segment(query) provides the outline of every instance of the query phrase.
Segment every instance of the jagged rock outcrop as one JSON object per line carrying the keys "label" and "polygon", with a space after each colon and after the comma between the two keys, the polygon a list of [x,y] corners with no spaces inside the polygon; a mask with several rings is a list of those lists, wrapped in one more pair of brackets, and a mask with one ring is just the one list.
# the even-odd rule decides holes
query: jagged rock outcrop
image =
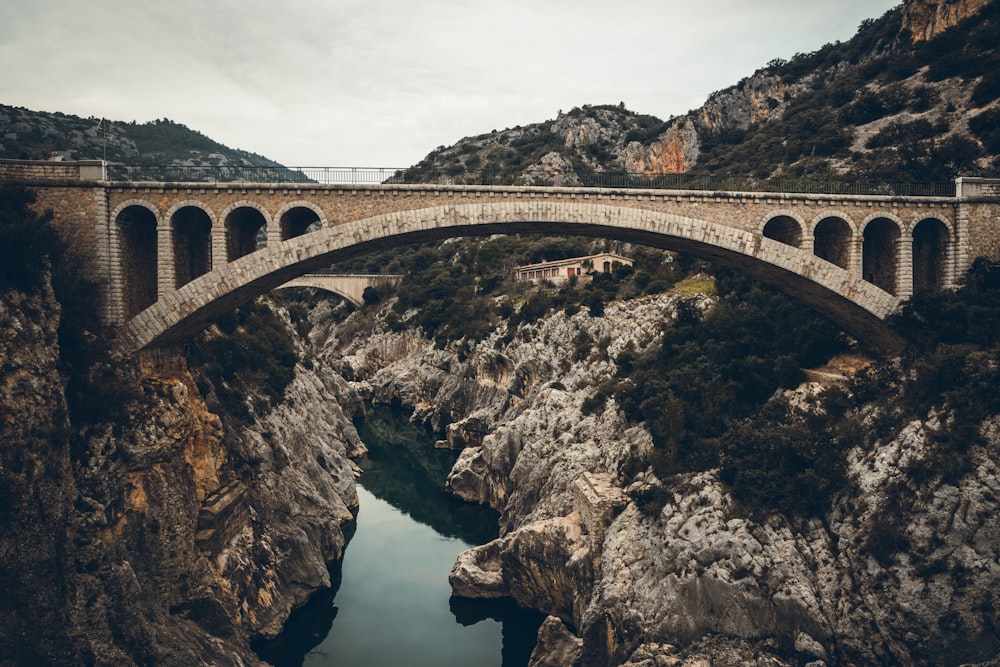
{"label": "jagged rock outcrop", "polygon": [[[522,329],[505,345],[491,338],[447,363],[431,345],[414,346],[382,368],[353,366],[355,382],[383,401],[418,398],[414,419],[459,433],[489,431],[463,451],[447,483],[454,494],[501,510],[501,538],[460,555],[450,577],[455,594],[474,597],[507,596],[552,616],[533,659],[535,664],[629,665],[960,664],[991,660],[1000,650],[992,613],[1000,586],[997,507],[1000,497],[1000,426],[995,418],[982,425],[987,446],[972,449],[969,471],[954,478],[936,473],[934,440],[947,417],[931,414],[871,449],[854,449],[849,456],[849,485],[824,517],[803,523],[777,514],[756,519],[741,511],[713,470],[673,480],[663,509],[636,501],[663,483],[636,463],[652,444],[644,428],[627,425],[612,400],[598,413],[584,414],[581,405],[591,386],[613,371],[613,360],[628,345],[640,350],[657,339],[656,323],[671,315],[671,299],[658,297],[607,306],[604,318],[558,313]],[[363,340],[344,347],[345,360],[368,359]],[[580,640],[580,654],[567,653],[566,632]],[[909,472],[915,465],[931,472],[918,485]],[[384,338],[403,334],[376,334],[377,348],[384,349]],[[797,394],[814,394],[818,387],[807,384]],[[581,350],[579,340],[591,340],[592,348]]]}
{"label": "jagged rock outcrop", "polygon": [[700,140],[694,123],[686,117],[682,117],[668,126],[666,131],[647,146],[637,141],[629,142],[624,148],[623,160],[626,171],[651,176],[662,174],[680,174],[685,173],[696,164],[700,153]]}
{"label": "jagged rock outcrop", "polygon": [[910,32],[913,42],[929,41],[942,32],[956,25],[963,20],[976,14],[992,0],[911,0],[903,4],[903,27]]}
{"label": "jagged rock outcrop", "polygon": [[250,491],[244,499],[248,516],[234,527],[234,534],[221,551],[212,554],[221,577],[228,582],[241,604],[239,616],[253,635],[277,636],[291,611],[302,604],[318,589],[330,587],[328,564],[342,557],[345,541],[341,526],[352,520],[358,504],[355,486],[357,467],[350,459],[366,451],[343,407],[361,407],[357,397],[338,376],[319,366],[310,373],[299,369],[282,402],[236,439],[238,456],[259,468],[246,484]]}
{"label": "jagged rock outcrop", "polygon": [[570,667],[578,663],[581,655],[582,641],[570,632],[558,618],[548,616],[538,631],[537,644],[529,662],[529,667]]}
{"label": "jagged rock outcrop", "polygon": [[254,635],[275,635],[291,609],[303,603],[315,588],[329,585],[327,563],[343,554],[344,539],[341,527],[356,506],[354,467],[347,457],[362,448],[343,406],[358,405],[358,398],[344,382],[328,371],[299,372],[284,401],[245,433],[224,435],[220,419],[208,410],[190,375],[179,366],[129,375],[126,361],[117,373],[126,420],[120,424],[72,424],[59,367],[59,307],[48,287],[35,294],[6,289],[0,297],[0,513],[0,583],[6,595],[0,606],[0,664],[184,664],[251,665],[258,662],[248,643]]}
{"label": "jagged rock outcrop", "polygon": [[781,115],[790,100],[798,93],[808,88],[809,81],[802,81],[790,84],[783,82],[781,78],[765,71],[758,71],[735,86],[713,93],[702,107],[693,113],[692,120],[701,132],[710,132],[717,133],[729,130],[746,130]]}

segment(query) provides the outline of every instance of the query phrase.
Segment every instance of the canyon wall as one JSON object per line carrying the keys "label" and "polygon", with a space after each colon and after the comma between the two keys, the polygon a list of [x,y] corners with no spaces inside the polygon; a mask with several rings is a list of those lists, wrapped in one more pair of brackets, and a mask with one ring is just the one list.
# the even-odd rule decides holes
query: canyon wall
{"label": "canyon wall", "polygon": [[102,396],[115,395],[123,418],[114,423],[71,420],[60,363],[59,307],[49,286],[28,294],[7,288],[0,296],[0,513],[0,583],[6,595],[0,610],[0,664],[185,664],[250,665],[259,663],[249,644],[252,637],[276,635],[291,610],[302,604],[316,588],[330,585],[327,564],[343,555],[344,537],[341,528],[357,505],[354,464],[347,458],[364,450],[344,409],[360,407],[357,397],[340,378],[321,368],[299,368],[282,404],[239,432],[227,434],[218,416],[210,412],[183,363],[141,373],[123,360],[104,381],[118,383],[118,395],[102,387]]}
{"label": "canyon wall", "polygon": [[[338,324],[318,328],[315,336],[322,353],[360,392],[378,402],[400,402],[414,408],[413,418],[442,432],[442,444],[463,450],[447,484],[452,493],[469,501],[490,505],[500,511],[501,537],[460,555],[450,577],[455,594],[472,597],[507,597],[548,614],[533,664],[643,665],[749,664],[972,664],[993,658],[1000,648],[993,612],[999,587],[1000,431],[995,418],[982,424],[986,446],[970,448],[971,472],[952,478],[936,474],[916,485],[905,472],[918,464],[934,469],[934,440],[946,428],[944,415],[928,413],[873,449],[855,448],[848,456],[849,485],[823,517],[806,521],[775,514],[754,518],[738,506],[715,471],[682,475],[665,486],[644,463],[653,443],[643,426],[628,424],[612,399],[598,411],[583,406],[596,385],[615,371],[615,357],[626,348],[641,350],[658,341],[659,324],[672,316],[678,298],[663,295],[607,305],[603,318],[557,312],[510,335],[504,330],[460,353],[438,349],[412,332],[377,331],[367,338],[337,336]],[[800,402],[821,388],[809,382],[788,395]],[[666,490],[662,508],[642,501]]]}

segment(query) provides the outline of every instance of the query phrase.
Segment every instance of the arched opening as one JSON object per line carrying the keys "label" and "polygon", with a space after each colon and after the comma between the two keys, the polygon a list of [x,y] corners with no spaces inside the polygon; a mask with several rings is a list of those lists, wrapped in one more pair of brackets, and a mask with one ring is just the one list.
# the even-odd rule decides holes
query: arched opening
{"label": "arched opening", "polygon": [[797,220],[789,216],[781,215],[770,219],[765,225],[763,229],[763,235],[768,238],[772,239],[797,248],[801,248],[802,234],[801,226]]}
{"label": "arched opening", "polygon": [[836,265],[846,270],[849,269],[851,241],[851,226],[844,220],[837,217],[826,217],[816,225],[814,232],[814,254],[819,257]]}
{"label": "arched opening", "polygon": [[862,274],[863,279],[894,295],[897,293],[897,248],[900,237],[900,230],[896,223],[886,218],[876,218],[868,223],[864,231]]}
{"label": "arched opening", "polygon": [[936,219],[925,219],[917,224],[913,232],[913,285],[914,293],[936,292],[944,288],[946,276],[946,261],[948,249],[949,233],[944,223]]}
{"label": "arched opening", "polygon": [[116,219],[119,242],[119,252],[123,291],[122,298],[125,318],[130,319],[157,301],[157,222],[155,214],[146,207],[134,205],[126,208],[119,213]]}
{"label": "arched opening", "polygon": [[211,219],[203,209],[195,206],[190,206],[179,209],[172,217],[171,221],[174,253],[175,287],[178,288],[211,270]]}
{"label": "arched opening", "polygon": [[282,215],[279,222],[280,232],[282,241],[297,237],[320,228],[320,219],[317,213],[311,209],[306,207],[297,207],[289,210]]}
{"label": "arched opening", "polygon": [[[595,206],[584,215],[577,203],[555,204],[540,214],[531,202],[506,202],[500,203],[422,208],[331,226],[303,237],[295,253],[288,253],[284,244],[263,250],[263,259],[221,284],[210,302],[191,300],[184,294],[157,304],[156,329],[137,322],[128,332],[135,349],[176,344],[228,309],[302,275],[367,253],[404,245],[464,236],[490,236],[498,234],[540,234],[593,237],[651,246],[707,259],[734,270],[744,272],[791,295],[824,314],[872,350],[897,351],[902,341],[885,325],[885,317],[899,304],[895,296],[857,276],[849,276],[846,283],[837,276],[828,282],[819,259],[810,252],[791,247],[780,265],[758,256],[751,230],[736,230],[717,223],[650,212],[634,217],[630,208]],[[869,258],[883,226],[882,248],[890,248],[889,259],[895,259],[900,234],[895,222],[889,219],[874,222],[868,232]],[[852,266],[862,263],[852,248]],[[895,276],[894,262],[889,261],[891,276]]]}
{"label": "arched opening", "polygon": [[248,207],[234,209],[226,218],[225,224],[227,247],[227,261],[233,261],[266,246],[266,220],[261,212],[254,208]]}

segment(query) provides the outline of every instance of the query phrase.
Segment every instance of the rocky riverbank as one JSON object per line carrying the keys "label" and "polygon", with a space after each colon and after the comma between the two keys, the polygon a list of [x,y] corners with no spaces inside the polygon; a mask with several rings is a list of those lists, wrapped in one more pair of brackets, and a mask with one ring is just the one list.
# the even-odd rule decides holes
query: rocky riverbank
{"label": "rocky riverbank", "polygon": [[3,496],[0,525],[0,582],[6,599],[0,607],[0,664],[176,664],[257,665],[250,638],[277,634],[290,611],[329,581],[327,564],[343,554],[343,526],[357,506],[353,457],[363,451],[348,413],[359,405],[357,396],[338,376],[320,367],[299,367],[282,403],[244,429],[224,429],[219,417],[210,411],[180,359],[141,374],[123,361],[102,378],[101,397],[114,397],[122,420],[108,423],[70,412],[60,360],[58,304],[47,285],[28,294],[9,289],[0,294],[0,486]]}
{"label": "rocky riverbank", "polygon": [[[546,613],[533,665],[627,665],[986,664],[1000,651],[995,613],[1000,572],[1000,418],[987,418],[965,468],[948,467],[933,444],[948,430],[952,415],[932,411],[872,447],[857,447],[847,455],[848,486],[822,517],[798,522],[777,514],[754,518],[737,505],[715,470],[679,476],[666,487],[645,464],[653,441],[643,426],[628,423],[612,399],[597,408],[587,400],[613,372],[618,354],[654,345],[678,298],[662,295],[608,304],[602,317],[559,312],[509,333],[502,328],[481,343],[442,350],[413,332],[378,325],[369,336],[347,335],[360,313],[336,323],[320,305],[314,312],[313,350],[277,404],[241,427],[222,425],[181,363],[142,373],[123,365],[115,371],[127,417],[120,423],[80,423],[67,406],[58,350],[58,306],[47,288],[31,294],[7,291],[0,300],[4,324],[1,369],[3,517],[0,539],[4,591],[0,663],[191,664],[256,664],[249,639],[277,634],[290,611],[328,581],[327,564],[344,552],[343,526],[356,506],[354,457],[364,451],[350,420],[363,398],[412,407],[414,420],[440,432],[441,445],[463,450],[447,485],[458,496],[499,510],[501,537],[460,556],[450,577],[454,592],[467,597],[506,597]],[[642,502],[652,491],[663,497],[662,507]],[[873,429],[883,416],[873,410],[866,416]]]}
{"label": "rocky riverbank", "polygon": [[[383,402],[398,401],[414,409],[413,419],[440,431],[443,445],[464,449],[448,481],[449,490],[467,500],[491,505],[501,512],[501,538],[460,556],[450,577],[456,594],[473,597],[508,597],[552,616],[543,628],[533,664],[637,665],[754,664],[972,664],[990,659],[999,651],[995,612],[1000,570],[998,531],[1000,429],[992,419],[983,424],[986,446],[971,449],[972,471],[956,480],[933,474],[916,485],[904,472],[918,462],[933,466],[934,438],[947,426],[945,417],[931,413],[871,449],[857,448],[848,455],[848,486],[823,518],[794,522],[779,514],[754,519],[738,507],[714,470],[672,479],[663,508],[652,510],[633,500],[663,485],[641,462],[653,444],[645,428],[628,424],[612,400],[599,412],[584,410],[584,401],[614,370],[614,359],[625,348],[640,350],[656,341],[660,323],[672,315],[677,299],[663,295],[608,305],[602,318],[556,313],[509,336],[505,330],[460,354],[439,349],[411,332],[377,331],[365,339],[339,340],[337,325],[316,330],[322,358],[339,370],[361,394]],[[806,384],[798,392],[817,392],[818,385]]]}

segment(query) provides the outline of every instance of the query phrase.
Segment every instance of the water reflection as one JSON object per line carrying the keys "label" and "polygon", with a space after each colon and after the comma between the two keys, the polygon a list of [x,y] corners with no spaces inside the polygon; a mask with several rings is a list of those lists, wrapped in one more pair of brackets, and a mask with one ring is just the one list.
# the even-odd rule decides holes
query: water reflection
{"label": "water reflection", "polygon": [[358,430],[370,451],[359,488],[360,512],[342,563],[331,568],[332,589],[318,594],[291,617],[284,633],[267,647],[257,647],[260,657],[280,667],[310,665],[435,665],[520,667],[527,664],[542,616],[519,608],[512,601],[478,601],[451,597],[447,576],[457,554],[472,545],[483,543],[496,536],[497,513],[458,501],[443,492],[444,481],[457,453],[434,449],[431,436],[410,424],[403,412],[386,408],[372,410]]}
{"label": "water reflection", "polygon": [[433,436],[410,422],[406,413],[399,409],[377,406],[368,412],[366,419],[355,426],[369,450],[368,458],[359,463],[366,471],[361,480],[362,486],[401,511],[445,536],[458,538],[471,545],[483,544],[497,537],[498,514],[492,509],[463,502],[446,493],[443,489],[449,472],[457,457],[456,451],[435,449]]}

